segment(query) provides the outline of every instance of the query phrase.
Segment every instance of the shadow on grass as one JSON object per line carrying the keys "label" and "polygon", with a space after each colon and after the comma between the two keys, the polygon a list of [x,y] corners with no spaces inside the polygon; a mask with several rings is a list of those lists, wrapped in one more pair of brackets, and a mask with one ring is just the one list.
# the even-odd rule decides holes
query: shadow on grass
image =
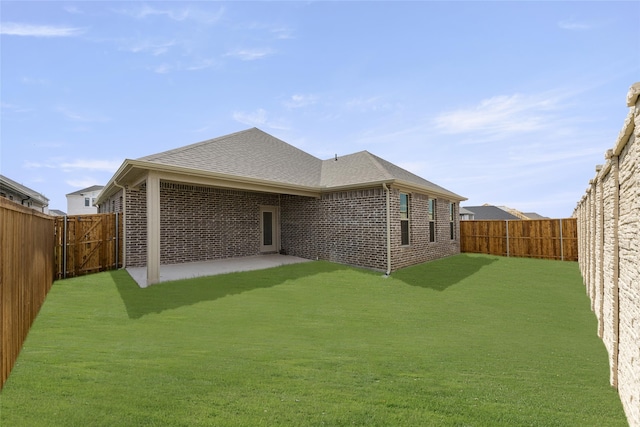
{"label": "shadow on grass", "polygon": [[481,257],[464,254],[457,255],[421,264],[404,268],[392,274],[393,277],[410,285],[415,286],[432,289],[438,291],[443,291],[451,286],[476,273],[482,268],[491,264],[498,260],[497,258]]}
{"label": "shadow on grass", "polygon": [[158,283],[147,288],[140,288],[127,272],[123,270],[115,271],[110,273],[126,308],[129,318],[138,319],[150,313],[160,313],[164,311],[194,304],[205,301],[213,301],[228,296],[263,288],[267,288],[279,285],[288,280],[293,280],[322,273],[332,272],[349,268],[341,265],[320,261],[288,265],[260,270],[187,279],[179,281]]}

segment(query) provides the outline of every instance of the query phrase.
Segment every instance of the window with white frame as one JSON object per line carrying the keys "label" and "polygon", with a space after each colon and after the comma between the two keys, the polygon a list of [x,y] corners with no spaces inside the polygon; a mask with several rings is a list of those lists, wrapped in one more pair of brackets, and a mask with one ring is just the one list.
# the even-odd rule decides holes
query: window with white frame
{"label": "window with white frame", "polygon": [[400,193],[400,209],[401,241],[401,245],[409,245],[409,195],[404,193]]}
{"label": "window with white frame", "polygon": [[450,239],[453,240],[455,239],[455,220],[454,222],[455,214],[455,203],[450,203],[449,206],[450,216],[449,220],[450,224]]}
{"label": "window with white frame", "polygon": [[435,233],[436,229],[435,227],[436,215],[436,199],[428,199],[428,209],[429,231],[429,242],[436,242],[436,237]]}
{"label": "window with white frame", "polygon": [[85,196],[84,205],[85,207],[89,207],[90,205],[90,198],[86,197]]}

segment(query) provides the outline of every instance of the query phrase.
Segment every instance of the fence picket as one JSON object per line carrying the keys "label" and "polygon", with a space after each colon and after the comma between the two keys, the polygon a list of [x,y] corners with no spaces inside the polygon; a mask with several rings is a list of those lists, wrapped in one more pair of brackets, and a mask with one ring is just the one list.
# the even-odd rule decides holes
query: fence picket
{"label": "fence picket", "polygon": [[514,220],[503,221],[499,220],[466,220],[460,222],[461,252],[489,254],[493,255],[578,261],[577,222],[575,218],[568,219]]}

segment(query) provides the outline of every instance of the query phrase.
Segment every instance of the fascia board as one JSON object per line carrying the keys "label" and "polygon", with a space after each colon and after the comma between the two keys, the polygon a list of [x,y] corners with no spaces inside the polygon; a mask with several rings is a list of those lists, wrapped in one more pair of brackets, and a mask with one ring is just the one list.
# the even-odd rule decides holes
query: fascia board
{"label": "fascia board", "polygon": [[445,192],[430,188],[421,186],[408,182],[400,180],[395,180],[393,184],[396,188],[417,192],[422,194],[431,195],[443,198],[447,200],[461,202],[469,199],[466,198],[451,192]]}
{"label": "fascia board", "polygon": [[[122,185],[137,186],[141,184],[149,171],[159,172],[161,180],[179,183],[186,183],[218,187],[273,193],[283,193],[318,198],[320,193],[318,188],[288,184],[276,183],[269,181],[246,177],[241,177],[175,166],[136,160],[127,160],[114,177],[118,184]],[[108,186],[113,184],[113,177]]]}

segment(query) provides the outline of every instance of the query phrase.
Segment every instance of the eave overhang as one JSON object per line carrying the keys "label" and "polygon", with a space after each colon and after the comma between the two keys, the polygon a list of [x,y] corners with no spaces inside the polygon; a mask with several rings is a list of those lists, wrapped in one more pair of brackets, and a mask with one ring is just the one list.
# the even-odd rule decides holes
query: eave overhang
{"label": "eave overhang", "polygon": [[189,168],[144,161],[127,159],[104,187],[96,203],[100,205],[123,187],[136,188],[144,183],[150,171],[158,172],[161,180],[167,182],[198,185],[221,188],[270,193],[297,195],[318,198],[324,193],[378,187],[383,185],[394,186],[403,190],[420,193],[453,201],[461,202],[467,199],[454,193],[431,188],[396,179],[390,179],[337,186],[305,186],[218,173]]}

